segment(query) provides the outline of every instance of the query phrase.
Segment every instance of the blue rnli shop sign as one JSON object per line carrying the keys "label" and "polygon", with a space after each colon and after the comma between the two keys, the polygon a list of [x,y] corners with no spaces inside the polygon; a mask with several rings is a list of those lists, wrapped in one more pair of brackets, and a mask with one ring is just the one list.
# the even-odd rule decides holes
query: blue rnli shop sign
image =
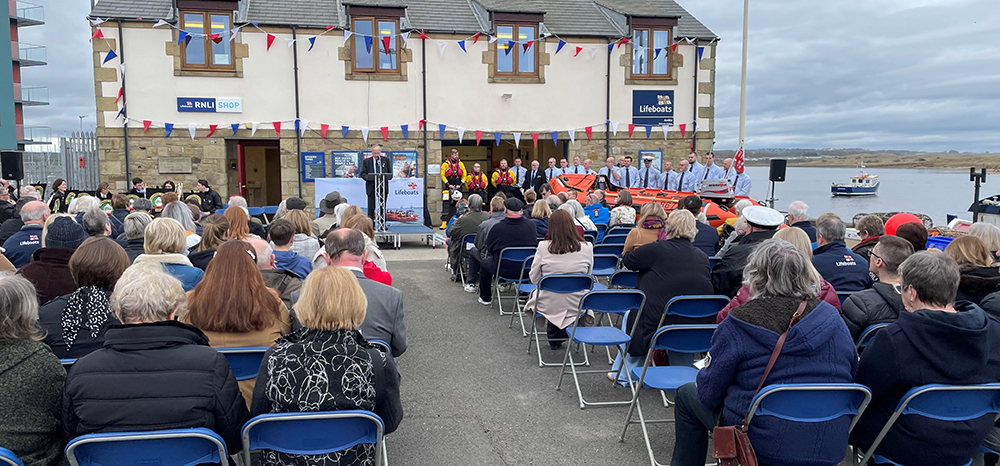
{"label": "blue rnli shop sign", "polygon": [[638,125],[650,125],[654,126],[673,125],[674,115],[674,91],[670,90],[633,90],[633,102],[632,123]]}
{"label": "blue rnli shop sign", "polygon": [[242,113],[242,98],[208,98],[186,97],[177,97],[177,112],[184,112],[215,113]]}

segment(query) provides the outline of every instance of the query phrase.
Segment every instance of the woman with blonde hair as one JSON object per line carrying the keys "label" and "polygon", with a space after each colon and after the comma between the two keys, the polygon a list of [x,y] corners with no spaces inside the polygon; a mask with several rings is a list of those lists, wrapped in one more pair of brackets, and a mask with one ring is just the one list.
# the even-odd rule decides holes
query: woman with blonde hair
{"label": "woman with blonde hair", "polygon": [[976,236],[968,235],[954,239],[943,251],[959,264],[961,276],[955,301],[967,300],[979,305],[987,295],[996,291],[1000,285],[1000,270],[997,266],[993,265],[996,258],[990,251],[984,242]]}
{"label": "woman with blonde hair", "polygon": [[992,224],[981,222],[973,224],[969,229],[968,233],[970,236],[974,236],[982,240],[988,249],[994,257],[994,263],[996,263],[998,251],[1000,251],[1000,228]]}
{"label": "woman with blonde hair", "polygon": [[643,245],[651,243],[658,240],[662,231],[667,215],[661,204],[654,202],[647,202],[640,210],[638,226],[630,231],[626,239],[623,252],[629,252]]}
{"label": "woman with blonde hair", "polygon": [[193,265],[205,271],[209,263],[215,255],[217,248],[222,244],[227,241],[227,233],[230,228],[229,220],[225,216],[218,214],[210,214],[203,222],[203,230],[201,239],[196,252],[190,254],[189,258]]}
{"label": "woman with blonde hair", "polygon": [[631,194],[627,191],[620,191],[617,195],[615,207],[611,209],[609,226],[620,225],[635,225],[636,219],[636,213],[632,204],[633,200]]}
{"label": "woman with blonde hair", "polygon": [[191,291],[202,279],[205,273],[200,269],[193,266],[188,257],[184,255],[186,234],[182,224],[171,218],[157,218],[147,226],[145,232],[144,253],[136,257],[134,264],[154,262],[161,264],[168,273],[181,281],[184,291]]}
{"label": "woman with blonde hair", "polygon": [[291,247],[291,251],[295,252],[301,256],[307,258],[313,257],[320,248],[319,242],[312,233],[312,226],[307,214],[304,211],[295,209],[288,212],[284,218],[294,225],[296,233],[293,238],[293,242]]}
{"label": "woman with blonde hair", "polygon": [[226,232],[226,240],[243,240],[250,236],[247,213],[241,207],[231,206],[225,210],[223,214],[229,223],[229,227]]}
{"label": "woman with blonde hair", "polygon": [[[823,279],[812,264],[812,247],[807,233],[799,227],[788,227],[780,230],[774,234],[773,238],[785,240],[794,246],[803,256],[806,260],[807,265],[814,281],[820,283],[820,288],[817,292],[817,297],[833,306],[841,312],[841,303],[835,289],[830,283]],[[744,284],[726,307],[721,310],[717,316],[717,323],[721,323],[733,309],[745,303],[751,299],[750,288]]]}
{"label": "woman with blonde hair", "polygon": [[537,200],[532,208],[531,221],[536,225],[536,236],[544,238],[547,234],[549,224],[552,211],[548,203],[544,200]]}
{"label": "woman with blonde hair", "polygon": [[[303,328],[278,339],[265,355],[255,386],[250,410],[251,416],[272,413],[354,410],[372,411],[382,419],[385,434],[395,431],[403,415],[399,393],[400,377],[393,358],[378,347],[367,342],[358,329],[366,317],[367,299],[352,271],[341,267],[327,267],[313,272],[305,279],[300,297],[294,307]],[[363,443],[335,453],[323,455],[291,455],[271,450],[261,451],[261,465],[280,465],[349,464],[372,464],[377,453],[373,444]]]}

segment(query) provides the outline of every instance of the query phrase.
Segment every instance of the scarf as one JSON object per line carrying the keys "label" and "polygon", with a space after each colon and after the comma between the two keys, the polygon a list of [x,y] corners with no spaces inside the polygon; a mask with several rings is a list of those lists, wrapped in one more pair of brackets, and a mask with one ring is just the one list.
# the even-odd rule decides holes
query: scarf
{"label": "scarf", "polygon": [[79,288],[70,295],[68,302],[62,314],[60,324],[67,351],[71,348],[79,332],[84,328],[89,329],[92,338],[97,338],[101,329],[107,321],[110,314],[110,303],[105,293],[99,288],[92,286]]}

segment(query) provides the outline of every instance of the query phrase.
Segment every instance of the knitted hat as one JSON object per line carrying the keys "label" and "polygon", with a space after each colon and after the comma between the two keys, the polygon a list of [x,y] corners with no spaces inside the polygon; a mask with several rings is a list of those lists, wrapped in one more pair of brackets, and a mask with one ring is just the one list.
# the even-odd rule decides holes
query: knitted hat
{"label": "knitted hat", "polygon": [[45,236],[44,247],[51,248],[63,248],[76,249],[82,242],[88,238],[88,235],[82,226],[77,223],[73,218],[67,217],[59,217],[52,221],[49,225]]}
{"label": "knitted hat", "polygon": [[290,211],[293,210],[304,210],[308,204],[304,200],[298,197],[291,197],[286,200],[286,210]]}

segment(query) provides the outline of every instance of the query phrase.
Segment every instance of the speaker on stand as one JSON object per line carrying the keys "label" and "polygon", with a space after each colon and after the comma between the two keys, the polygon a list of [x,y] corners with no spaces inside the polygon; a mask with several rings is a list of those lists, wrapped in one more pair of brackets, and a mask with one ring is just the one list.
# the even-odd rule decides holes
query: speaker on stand
{"label": "speaker on stand", "polygon": [[770,208],[774,209],[774,201],[776,200],[774,196],[775,186],[775,182],[784,182],[786,179],[787,160],[783,159],[771,159],[770,162],[769,172],[770,190],[770,194],[768,200]]}

